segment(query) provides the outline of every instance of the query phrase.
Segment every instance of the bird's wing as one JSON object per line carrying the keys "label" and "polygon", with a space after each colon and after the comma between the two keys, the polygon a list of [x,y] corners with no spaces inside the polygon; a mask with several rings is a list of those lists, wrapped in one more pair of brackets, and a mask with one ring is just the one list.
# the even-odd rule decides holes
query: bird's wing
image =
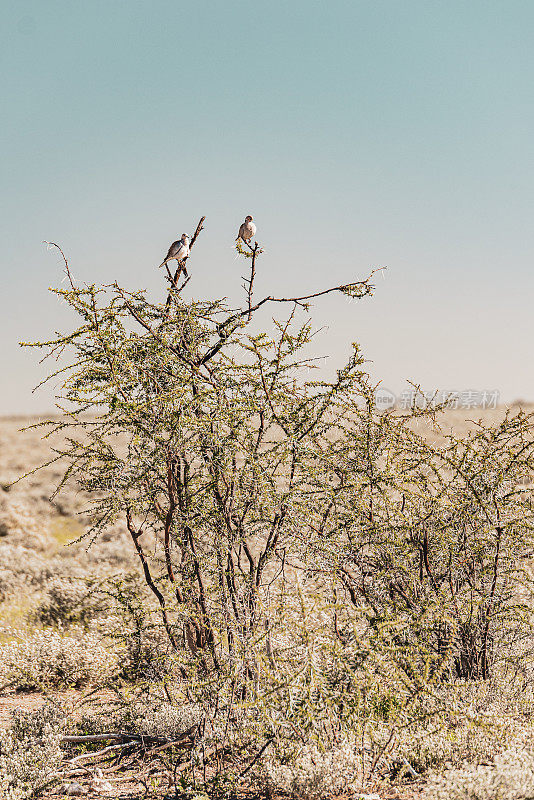
{"label": "bird's wing", "polygon": [[179,251],[180,247],[182,246],[182,242],[179,240],[172,243],[165,258],[165,260],[171,259],[176,257],[176,255]]}
{"label": "bird's wing", "polygon": [[179,241],[175,256],[178,261],[182,260],[188,253],[188,248],[184,243],[183,241]]}
{"label": "bird's wing", "polygon": [[245,228],[245,223],[242,223],[240,226],[237,239],[238,238],[244,238],[244,234],[246,233]]}

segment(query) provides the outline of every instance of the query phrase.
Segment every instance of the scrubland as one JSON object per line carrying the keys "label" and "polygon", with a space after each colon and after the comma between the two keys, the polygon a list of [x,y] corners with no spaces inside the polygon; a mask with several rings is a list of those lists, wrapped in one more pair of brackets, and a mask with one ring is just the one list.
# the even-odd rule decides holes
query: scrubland
{"label": "scrubland", "polygon": [[[357,343],[331,381],[316,377],[310,302],[332,293],[355,302],[373,295],[372,277],[305,295],[256,298],[255,278],[262,247],[237,240],[236,250],[246,271],[243,306],[230,307],[225,299],[184,299],[182,291],[193,274],[179,261],[158,303],[143,290],[76,284],[64,255],[66,286],[52,290],[74,315],[74,326],[46,341],[30,343],[48,358],[60,416],[47,421],[6,419],[0,424],[0,715],[0,795],[10,800],[78,795],[181,800],[252,798],[328,799],[523,800],[534,797],[534,627],[534,415],[529,408],[457,411],[442,407],[383,410]],[[200,218],[190,248],[204,228]]]}
{"label": "scrubland", "polygon": [[[235,708],[221,697],[221,715],[202,704],[201,694],[187,689],[183,679],[183,659],[170,645],[159,621],[157,604],[142,578],[140,563],[125,525],[119,522],[92,540],[85,494],[69,481],[60,496],[52,497],[63,471],[56,462],[14,484],[19,477],[51,459],[50,443],[39,428],[20,433],[20,429],[37,421],[13,417],[0,419],[0,796],[10,800],[35,796],[192,797],[225,792],[224,773],[232,770],[242,777],[240,792],[253,796],[292,796],[301,800],[331,796],[426,798],[430,800],[510,800],[534,797],[533,670],[522,659],[520,667],[508,656],[487,679],[436,681],[427,673],[428,692],[412,692],[409,669],[404,675],[390,661],[383,645],[374,681],[358,661],[357,642],[349,677],[332,654],[331,679],[357,708],[352,733],[336,731],[336,719],[330,720],[332,735],[327,747],[306,733],[297,716],[279,722],[295,729],[292,744],[275,749],[267,736],[254,751],[253,737],[234,731],[230,713],[249,717],[246,728],[254,727],[252,709],[242,700]],[[301,575],[294,565],[295,637],[307,629],[311,673],[325,668],[311,651],[328,621],[315,597],[321,586],[313,576]],[[425,437],[439,443],[450,429],[462,437],[480,416],[488,424],[498,423],[505,411],[447,411],[438,432],[427,420],[413,423]],[[292,649],[291,630],[273,634],[268,649],[270,659]],[[263,713],[274,718],[277,713],[266,698]],[[217,742],[229,755],[230,765],[217,750]],[[242,761],[237,755],[241,735]]]}

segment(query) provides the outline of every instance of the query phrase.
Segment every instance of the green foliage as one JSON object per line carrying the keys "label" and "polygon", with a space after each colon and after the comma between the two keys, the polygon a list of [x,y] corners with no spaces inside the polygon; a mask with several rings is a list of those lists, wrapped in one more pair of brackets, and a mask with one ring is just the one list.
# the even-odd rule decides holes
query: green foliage
{"label": "green foliage", "polygon": [[[332,290],[357,298],[372,293],[368,279],[300,297],[252,299],[259,248],[240,249],[252,266],[244,308],[236,310],[217,300],[185,300],[174,280],[165,303],[115,285],[56,290],[81,320],[76,330],[39,345],[55,356],[71,354],[72,362],[54,374],[64,376],[58,404],[65,416],[49,423],[50,431],[67,433],[67,447],[56,447],[56,457],[67,461],[64,482],[73,477],[92,500],[93,537],[118,520],[125,521],[187,701],[200,709],[199,745],[190,761],[213,787],[225,776],[226,793],[254,775],[271,791],[278,775],[286,791],[308,795],[363,786],[373,775],[405,770],[393,757],[397,734],[444,710],[441,688],[456,679],[490,680],[512,660],[519,672],[532,651],[529,559],[532,553],[532,418],[520,412],[492,428],[478,427],[464,440],[449,436],[444,445],[430,444],[417,425],[436,425],[439,411],[380,412],[357,345],[333,382],[311,378],[306,370],[315,364],[305,354],[314,334],[309,320],[298,323],[298,309]],[[147,675],[142,639],[153,610],[147,599],[140,605],[121,587],[122,598],[135,622],[138,649],[130,661]],[[258,332],[258,311],[272,304],[289,304],[292,311],[269,332]],[[342,761],[344,765],[336,784],[331,769]]]}

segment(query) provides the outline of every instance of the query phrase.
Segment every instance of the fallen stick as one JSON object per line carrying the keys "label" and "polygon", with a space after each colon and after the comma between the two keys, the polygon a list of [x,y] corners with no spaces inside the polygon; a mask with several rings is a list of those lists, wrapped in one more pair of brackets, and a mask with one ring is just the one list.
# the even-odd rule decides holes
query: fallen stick
{"label": "fallen stick", "polygon": [[66,763],[73,764],[83,759],[100,757],[105,754],[111,752],[119,751],[131,746],[137,743],[136,741],[129,741],[121,744],[111,745],[98,751],[86,753],[80,755],[68,760]]}
{"label": "fallen stick", "polygon": [[161,744],[168,744],[176,741],[177,742],[193,737],[199,727],[194,725],[182,733],[178,739],[170,739],[169,737],[119,731],[90,735],[69,735],[61,737],[60,744],[84,744],[97,743],[107,741],[116,741],[120,743],[133,742],[156,745]]}
{"label": "fallen stick", "polygon": [[111,733],[94,735],[79,735],[65,736],[61,737],[60,742],[62,744],[77,744],[96,743],[106,741],[120,740],[121,741],[125,738],[125,734],[113,732],[115,733]]}

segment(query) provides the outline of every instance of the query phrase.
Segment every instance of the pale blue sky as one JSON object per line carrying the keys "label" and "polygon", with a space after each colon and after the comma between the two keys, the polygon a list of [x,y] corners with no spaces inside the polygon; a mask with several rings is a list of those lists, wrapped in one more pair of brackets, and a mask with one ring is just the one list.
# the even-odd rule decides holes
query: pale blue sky
{"label": "pale blue sky", "polygon": [[238,224],[247,212],[254,215],[265,251],[257,293],[309,290],[364,277],[374,265],[390,267],[372,299],[353,304],[340,297],[316,305],[316,324],[328,326],[317,339],[317,354],[329,354],[330,369],[340,366],[353,339],[361,342],[373,374],[398,393],[408,377],[431,389],[499,389],[503,399],[534,398],[534,377],[530,355],[533,338],[534,168],[534,1],[385,0],[270,3],[109,0],[32,2],[3,0],[0,152],[3,193],[1,270],[2,274],[0,413],[45,411],[52,406],[51,393],[30,394],[43,372],[34,353],[17,347],[18,339],[45,338],[53,328],[69,326],[70,318],[45,289],[61,280],[61,261],[40,243],[45,239],[61,242],[80,281],[114,281],[156,290],[160,275],[156,268],[171,240],[207,215],[206,229],[194,253],[191,295],[239,297],[241,268],[231,247]]}

